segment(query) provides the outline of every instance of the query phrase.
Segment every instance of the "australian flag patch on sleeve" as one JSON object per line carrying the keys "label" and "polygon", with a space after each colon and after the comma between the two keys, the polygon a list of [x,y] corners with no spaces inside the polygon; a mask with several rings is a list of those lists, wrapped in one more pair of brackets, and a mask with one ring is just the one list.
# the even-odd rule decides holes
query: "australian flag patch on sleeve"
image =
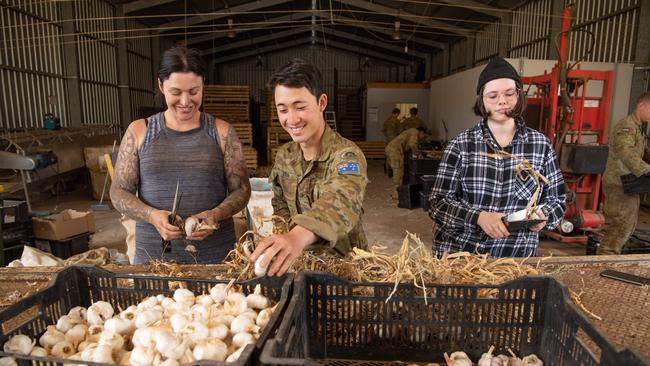
{"label": "australian flag patch on sleeve", "polygon": [[347,162],[345,163],[341,163],[337,165],[337,168],[339,175],[344,175],[349,174],[354,175],[358,175],[360,174],[359,169],[359,164],[354,162]]}

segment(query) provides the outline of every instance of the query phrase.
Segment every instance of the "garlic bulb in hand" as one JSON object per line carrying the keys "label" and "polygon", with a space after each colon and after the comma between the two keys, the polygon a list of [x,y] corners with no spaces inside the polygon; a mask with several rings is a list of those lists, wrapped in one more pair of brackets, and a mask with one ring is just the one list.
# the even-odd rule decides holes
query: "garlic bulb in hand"
{"label": "garlic bulb in hand", "polygon": [[186,236],[186,237],[190,237],[194,231],[195,231],[199,224],[199,220],[197,218],[193,217],[189,217],[189,218],[185,220],[184,228]]}
{"label": "garlic bulb in hand", "polygon": [[6,342],[3,347],[4,352],[10,353],[14,353],[22,355],[29,355],[33,349],[36,341],[32,339],[25,335],[15,335]]}
{"label": "garlic bulb in hand", "polygon": [[262,253],[257,259],[255,262],[254,267],[254,272],[257,277],[260,277],[266,275],[267,270],[270,263],[264,266],[262,265],[262,261],[263,261],[265,257],[265,253]]}

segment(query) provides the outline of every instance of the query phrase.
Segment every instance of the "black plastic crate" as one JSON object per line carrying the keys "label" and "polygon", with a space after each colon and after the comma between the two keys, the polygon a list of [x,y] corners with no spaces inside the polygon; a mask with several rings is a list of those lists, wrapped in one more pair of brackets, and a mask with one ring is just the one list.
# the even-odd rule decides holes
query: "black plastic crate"
{"label": "black plastic crate", "polygon": [[47,240],[37,239],[35,240],[36,246],[40,249],[51,253],[59,258],[66,259],[74,255],[89,251],[89,233],[84,233],[72,237],[61,240]]}
{"label": "black plastic crate", "polygon": [[422,191],[428,194],[430,193],[435,183],[436,177],[436,175],[421,175],[420,178],[422,185]]}
{"label": "black plastic crate", "polygon": [[[465,351],[475,363],[490,346],[495,345],[495,354],[507,354],[508,347],[520,355],[537,354],[544,362],[544,366],[565,365],[619,365],[634,366],[650,364],[638,351],[628,349],[617,352],[612,343],[606,338],[570,303],[567,289],[552,277],[526,277],[497,286],[447,285],[428,285],[426,303],[421,290],[410,284],[400,284],[389,302],[385,301],[394,290],[394,283],[355,283],[340,279],[328,273],[302,273],[294,282],[294,293],[275,338],[268,341],[260,358],[262,365],[389,365],[398,362],[443,362],[443,352]],[[592,350],[585,345],[588,340],[600,349]]]}
{"label": "black plastic crate", "polygon": [[410,209],[419,207],[420,201],[419,193],[422,188],[422,184],[406,184],[398,187],[398,208],[406,208]]}
{"label": "black plastic crate", "polygon": [[415,159],[411,158],[408,164],[410,172],[414,174],[423,175],[436,175],[437,170],[441,159],[423,158],[419,158]]}
{"label": "black plastic crate", "polygon": [[[56,324],[58,318],[68,313],[70,309],[76,306],[88,307],[95,301],[107,301],[115,308],[125,309],[130,305],[135,305],[146,297],[161,294],[172,296],[175,289],[182,287],[193,291],[196,295],[206,293],[216,284],[230,282],[222,280],[204,280],[150,276],[140,276],[114,273],[92,266],[71,266],[58,273],[50,286],[28,297],[0,312],[0,344],[4,344],[11,335],[24,334],[36,339],[45,331],[48,325]],[[261,285],[262,293],[270,299],[277,303],[277,307],[267,325],[254,345],[249,345],[242,353],[238,361],[232,363],[209,361],[196,362],[192,365],[226,365],[251,366],[259,364],[259,356],[266,341],[277,329],[291,294],[293,278],[291,274],[280,277],[263,277],[235,283],[241,285],[242,291],[247,294],[252,292],[257,284]],[[84,361],[58,360],[50,357],[46,358],[9,355],[0,349],[0,357],[9,356],[15,358],[19,365],[31,365],[36,364],[44,366],[59,366],[76,364],[93,365],[106,365]]]}
{"label": "black plastic crate", "polygon": [[430,207],[429,194],[424,192],[425,191],[422,191],[418,194],[420,194],[420,206],[424,211],[428,212],[428,211]]}

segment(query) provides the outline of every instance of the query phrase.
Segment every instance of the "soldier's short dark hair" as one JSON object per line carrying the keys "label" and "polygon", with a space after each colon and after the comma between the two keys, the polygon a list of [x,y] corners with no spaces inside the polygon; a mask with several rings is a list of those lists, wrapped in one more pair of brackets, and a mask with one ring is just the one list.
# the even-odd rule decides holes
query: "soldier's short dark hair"
{"label": "soldier's short dark hair", "polygon": [[318,99],[324,93],[321,73],[315,66],[302,59],[294,58],[280,68],[272,75],[267,84],[268,89],[272,94],[278,84],[286,87],[297,88],[306,87],[312,95]]}
{"label": "soldier's short dark hair", "polygon": [[[514,108],[510,111],[505,114],[509,117],[517,119],[522,116],[524,111],[526,107],[526,99],[524,93],[519,89],[517,89],[518,93],[518,99],[517,103]],[[485,118],[489,117],[489,113],[485,107],[483,99],[483,95],[485,86],[482,86],[478,94],[477,94],[475,103],[473,107],[473,110],[476,115]]]}
{"label": "soldier's short dark hair", "polygon": [[402,111],[398,108],[393,108],[392,113],[393,114],[400,114],[401,112]]}
{"label": "soldier's short dark hair", "polygon": [[411,109],[410,107],[410,114],[413,115],[417,115],[418,113],[418,109],[416,107],[412,107]]}
{"label": "soldier's short dark hair", "polygon": [[417,127],[417,130],[421,132],[424,132],[425,134],[429,134],[429,133],[426,127],[422,126],[418,126],[420,127]]}
{"label": "soldier's short dark hair", "polygon": [[199,50],[192,48],[187,48],[183,46],[174,46],[163,53],[160,62],[158,77],[159,81],[163,82],[169,78],[172,73],[177,72],[192,72],[199,76],[205,81],[207,73],[207,68]]}
{"label": "soldier's short dark hair", "polygon": [[643,93],[637,100],[635,106],[637,106],[641,104],[642,103],[650,103],[650,91]]}

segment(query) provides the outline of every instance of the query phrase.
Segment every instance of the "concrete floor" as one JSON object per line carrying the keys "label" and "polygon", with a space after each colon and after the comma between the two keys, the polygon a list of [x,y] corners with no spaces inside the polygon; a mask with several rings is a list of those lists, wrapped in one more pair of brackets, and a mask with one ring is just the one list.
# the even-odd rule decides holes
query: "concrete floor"
{"label": "concrete floor", "polygon": [[[385,247],[385,253],[397,253],[407,231],[418,235],[429,246],[432,242],[432,221],[426,212],[420,208],[412,209],[405,209],[397,208],[397,201],[390,198],[393,189],[390,180],[383,172],[383,160],[368,160],[368,174],[370,182],[367,187],[364,203],[364,228],[370,245],[379,245]],[[94,211],[96,226],[96,233],[91,237],[90,248],[104,246],[122,251],[126,250],[125,242],[126,231],[120,222],[121,215],[116,210],[112,209],[107,211]],[[82,193],[76,193],[63,196],[40,203],[33,203],[35,210],[60,210],[68,208],[79,210],[89,210],[96,201],[90,200]],[[549,239],[541,239],[540,256],[550,256],[584,255],[585,249],[584,245],[568,244]],[[639,228],[650,228],[650,209],[642,207],[639,219]]]}

